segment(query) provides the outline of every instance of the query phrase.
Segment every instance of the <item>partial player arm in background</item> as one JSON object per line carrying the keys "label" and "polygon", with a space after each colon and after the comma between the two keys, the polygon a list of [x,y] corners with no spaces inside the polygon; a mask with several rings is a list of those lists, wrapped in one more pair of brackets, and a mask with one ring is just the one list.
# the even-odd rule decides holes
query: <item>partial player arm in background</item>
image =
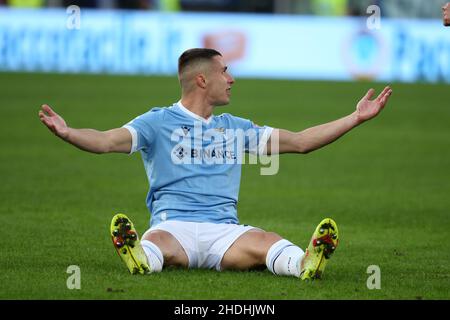
{"label": "partial player arm in background", "polygon": [[129,131],[124,128],[118,128],[105,131],[100,131],[92,129],[76,129],[68,127],[63,118],[56,113],[47,105],[43,105],[41,110],[39,112],[39,118],[44,125],[57,136],[82,150],[98,154],[115,152],[124,153],[129,153],[132,145],[132,137]]}
{"label": "partial player arm in background", "polygon": [[[267,154],[286,153],[308,153],[324,146],[336,140],[355,127],[364,122],[376,116],[385,106],[392,92],[391,87],[386,87],[375,100],[370,100],[375,92],[372,88],[367,93],[358,103],[355,112],[347,116],[331,122],[309,128],[300,132],[293,132],[281,129],[275,129],[267,144]],[[278,134],[278,147],[274,139]]]}
{"label": "partial player arm in background", "polygon": [[450,2],[448,2],[442,7],[443,13],[443,22],[444,26],[450,26]]}

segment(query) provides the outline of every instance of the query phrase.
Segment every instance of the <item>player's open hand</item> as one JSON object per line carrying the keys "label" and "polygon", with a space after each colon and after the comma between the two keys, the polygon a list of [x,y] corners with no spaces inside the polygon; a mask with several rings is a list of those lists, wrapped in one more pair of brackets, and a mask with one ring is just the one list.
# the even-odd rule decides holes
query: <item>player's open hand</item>
{"label": "player's open hand", "polygon": [[375,89],[370,89],[364,97],[358,102],[355,113],[357,118],[359,122],[363,122],[368,120],[376,116],[385,106],[389,98],[392,93],[392,90],[388,85],[378,96],[375,100],[370,100],[373,96],[375,92]]}
{"label": "player's open hand", "polygon": [[51,109],[49,105],[43,104],[39,113],[39,117],[42,123],[44,123],[48,128],[51,131],[56,135],[63,139],[67,138],[69,131],[68,127],[65,122],[64,119]]}

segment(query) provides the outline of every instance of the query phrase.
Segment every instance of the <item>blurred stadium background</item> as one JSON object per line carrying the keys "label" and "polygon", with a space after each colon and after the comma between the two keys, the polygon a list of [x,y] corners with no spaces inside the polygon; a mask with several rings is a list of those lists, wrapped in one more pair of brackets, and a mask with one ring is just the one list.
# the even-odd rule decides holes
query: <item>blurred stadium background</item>
{"label": "blurred stadium background", "polygon": [[[3,229],[0,268],[0,299],[120,298],[161,299],[448,299],[450,252],[446,246],[449,231],[450,185],[450,29],[442,26],[441,7],[446,1],[432,0],[247,0],[60,1],[54,0],[0,0],[0,160],[0,222]],[[363,126],[329,147],[304,157],[290,155],[282,156],[279,175],[261,177],[256,166],[244,165],[239,207],[240,221],[277,232],[303,247],[307,244],[312,229],[323,216],[332,215],[341,227],[342,244],[331,262],[324,281],[306,285],[292,279],[275,277],[266,271],[245,273],[171,270],[147,278],[129,276],[112,248],[108,234],[109,222],[114,213],[122,211],[133,217],[140,233],[147,229],[148,214],[144,201],[148,184],[139,157],[126,158],[122,155],[97,156],[84,153],[54,138],[39,122],[37,113],[41,104],[48,103],[74,127],[90,127],[102,130],[120,126],[154,106],[171,104],[180,97],[176,78],[177,58],[186,48],[212,47],[222,51],[236,80],[230,109],[217,110],[252,119],[257,123],[298,130],[348,114],[370,86],[380,91],[388,82],[394,89],[392,99],[380,118]],[[82,290],[68,290],[66,267],[74,264],[82,269]],[[382,290],[369,290],[366,285],[368,265],[379,265],[382,273]],[[377,7],[381,14],[377,21]]]}
{"label": "blurred stadium background", "polygon": [[[176,75],[177,57],[188,47],[214,47],[223,53],[235,76],[242,77],[336,80],[370,79],[380,81],[403,81],[450,82],[448,30],[442,28],[441,13],[442,0],[415,1],[291,0],[268,0],[248,1],[226,0],[96,1],[16,1],[6,1],[7,6],[0,7],[0,70],[11,71],[77,72],[164,75]],[[30,6],[36,10],[16,8]]]}
{"label": "blurred stadium background", "polygon": [[182,11],[235,12],[240,13],[245,12],[279,14],[308,14],[332,16],[343,16],[347,15],[356,16],[366,15],[366,10],[369,5],[378,5],[383,9],[383,16],[397,18],[403,17],[410,18],[440,18],[441,14],[438,9],[446,2],[441,0],[358,0],[249,0],[245,1],[239,0],[118,0],[83,0],[79,1],[59,0],[1,0],[0,4],[12,7],[27,7],[31,8],[54,7],[66,7],[70,5],[77,5],[83,8],[114,9],[131,9],[165,11]]}

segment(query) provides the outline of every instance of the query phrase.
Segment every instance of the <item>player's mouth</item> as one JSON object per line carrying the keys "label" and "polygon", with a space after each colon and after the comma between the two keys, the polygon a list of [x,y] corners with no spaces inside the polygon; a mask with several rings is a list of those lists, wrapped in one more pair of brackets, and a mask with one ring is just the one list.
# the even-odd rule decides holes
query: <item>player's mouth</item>
{"label": "player's mouth", "polygon": [[229,88],[227,88],[226,91],[229,96],[231,93],[231,87]]}

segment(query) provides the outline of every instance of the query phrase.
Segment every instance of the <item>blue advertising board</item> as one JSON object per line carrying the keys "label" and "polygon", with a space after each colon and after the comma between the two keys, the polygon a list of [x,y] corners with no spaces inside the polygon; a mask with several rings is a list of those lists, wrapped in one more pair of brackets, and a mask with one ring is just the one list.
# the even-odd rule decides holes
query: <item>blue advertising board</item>
{"label": "blue advertising board", "polygon": [[370,29],[367,24],[367,17],[329,17],[204,13],[163,13],[143,11],[99,10],[83,9],[77,12],[63,9],[45,9],[33,10],[0,8],[0,71],[130,74],[167,75],[176,74],[178,56],[186,49],[194,47],[212,47],[222,52],[234,77],[340,80],[369,79],[377,81],[428,82],[450,82],[450,29],[444,28],[440,20],[398,20],[382,18],[378,29]]}

